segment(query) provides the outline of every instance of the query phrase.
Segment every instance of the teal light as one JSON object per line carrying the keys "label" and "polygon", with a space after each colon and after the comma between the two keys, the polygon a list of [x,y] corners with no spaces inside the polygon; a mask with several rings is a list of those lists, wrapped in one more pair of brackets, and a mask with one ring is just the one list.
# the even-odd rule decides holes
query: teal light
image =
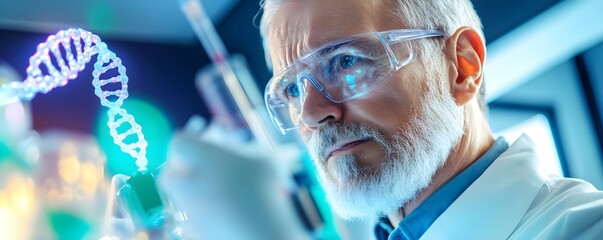
{"label": "teal light", "polygon": [[[124,101],[123,107],[134,117],[136,121],[142,128],[142,132],[148,143],[147,152],[148,163],[147,167],[150,171],[154,170],[166,161],[168,144],[172,134],[171,126],[166,116],[158,109],[151,104],[142,100],[130,98]],[[121,151],[119,147],[114,143],[113,139],[110,135],[107,123],[108,117],[106,112],[107,108],[101,108],[97,122],[95,131],[101,148],[107,156],[107,168],[110,175],[123,174],[130,175],[138,169],[135,163],[135,159],[129,155]]]}
{"label": "teal light", "polygon": [[87,20],[90,27],[94,29],[104,30],[104,31],[112,29],[115,25],[115,16],[114,11],[109,5],[109,4],[103,1],[95,1],[88,10]]}
{"label": "teal light", "polygon": [[337,231],[334,214],[331,209],[328,202],[326,197],[326,193],[319,183],[318,177],[318,173],[316,172],[316,168],[308,152],[307,151],[302,154],[302,164],[303,168],[308,174],[312,182],[310,189],[310,193],[314,199],[316,203],[318,209],[323,217],[324,224],[322,229],[317,232],[318,239],[323,239],[340,240],[341,238]]}
{"label": "teal light", "polygon": [[63,240],[75,240],[86,239],[86,237],[91,231],[92,227],[89,222],[82,218],[76,215],[65,211],[48,209],[46,212],[46,217],[49,222],[52,229],[56,235],[56,239]]}
{"label": "teal light", "polygon": [[350,75],[349,74],[345,76],[345,81],[347,82],[349,89],[353,89],[352,90],[356,88],[356,84],[355,77],[356,76]]}

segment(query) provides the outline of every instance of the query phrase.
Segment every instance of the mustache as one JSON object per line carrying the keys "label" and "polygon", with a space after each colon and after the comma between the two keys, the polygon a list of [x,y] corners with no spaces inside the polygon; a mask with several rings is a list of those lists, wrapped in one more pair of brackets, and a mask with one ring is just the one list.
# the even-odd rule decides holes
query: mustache
{"label": "mustache", "polygon": [[328,123],[317,129],[312,133],[307,145],[309,150],[314,156],[319,158],[315,160],[325,161],[327,156],[327,149],[337,143],[341,141],[361,139],[381,139],[382,134],[364,124],[349,122],[342,122],[338,123],[332,122],[328,122]]}

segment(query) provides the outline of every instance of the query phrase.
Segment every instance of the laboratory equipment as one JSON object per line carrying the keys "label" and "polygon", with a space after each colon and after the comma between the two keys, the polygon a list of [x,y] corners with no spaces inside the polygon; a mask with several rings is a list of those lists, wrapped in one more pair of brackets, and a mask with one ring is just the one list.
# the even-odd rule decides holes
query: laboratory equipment
{"label": "laboratory equipment", "polygon": [[[4,105],[0,105],[0,239],[30,239],[35,237],[33,233],[22,229],[30,229],[35,226],[40,214],[37,185],[32,175],[32,169],[35,169],[39,155],[37,149],[36,133],[31,128],[31,115],[28,105],[18,100]],[[6,63],[0,62],[0,85],[20,80],[19,76],[13,68]]]}
{"label": "laboratory equipment", "polygon": [[148,171],[138,171],[125,179],[126,181],[117,193],[117,202],[120,208],[127,226],[132,233],[137,234],[143,232],[147,235],[149,239],[181,239],[177,232],[173,232],[175,220],[172,214],[165,205],[156,183],[155,177]]}
{"label": "laboratory equipment", "polygon": [[269,159],[274,156],[251,143],[225,144],[205,140],[202,136],[179,131],[171,140],[168,160],[162,168],[158,183],[176,207],[187,214],[192,231],[191,239],[247,239],[251,240],[278,239],[311,239],[307,231],[303,226],[295,210],[291,205],[289,195],[282,185],[275,165]]}
{"label": "laboratory equipment", "polygon": [[86,236],[93,236],[98,233],[96,226],[101,222],[107,195],[107,190],[108,183],[105,177],[105,170],[106,156],[101,150],[95,137],[89,134],[59,130],[40,132],[38,139],[38,145],[40,160],[36,167],[34,180],[38,190],[42,216],[40,226],[35,232],[34,239],[47,239],[53,235],[60,239],[80,239]]}
{"label": "laboratory equipment", "polygon": [[[210,111],[212,116],[212,122],[216,124],[235,135],[238,141],[250,141],[253,137],[252,133],[242,114],[239,110],[236,102],[230,93],[221,73],[212,63],[199,71],[196,76],[195,82],[197,89],[204,100]],[[233,66],[233,70],[236,75],[249,74],[246,67],[244,57],[240,55],[234,55],[227,61]],[[240,75],[236,77],[240,80]]]}
{"label": "laboratory equipment", "polygon": [[[276,164],[281,181],[290,197],[290,202],[297,212],[297,216],[308,232],[314,234],[322,229],[324,221],[322,215],[317,208],[315,200],[311,195],[307,185],[308,181],[303,181],[306,174],[299,169],[300,150],[290,141],[286,144],[279,140],[286,140],[277,136],[271,127],[266,124],[269,120],[267,111],[264,107],[262,96],[249,73],[244,61],[239,57],[231,58],[199,0],[180,0],[181,7],[193,29],[211,60],[216,71],[212,72],[210,68],[203,71],[198,75],[197,84],[202,87],[200,90],[206,98],[210,98],[207,104],[215,104],[209,108],[218,120],[223,119],[224,124],[229,124],[237,129],[242,127],[234,125],[244,122],[249,128],[253,136],[261,149],[267,150],[275,156],[272,164]],[[289,136],[295,139],[298,136]],[[217,99],[213,99],[214,95]]]}
{"label": "laboratory equipment", "polygon": [[266,125],[262,121],[262,119],[257,110],[258,105],[252,102],[228,61],[229,55],[210,19],[207,15],[199,0],[180,0],[180,5],[193,29],[213,63],[221,74],[226,85],[230,93],[237,104],[238,108],[260,146],[268,150],[275,150],[275,144]]}

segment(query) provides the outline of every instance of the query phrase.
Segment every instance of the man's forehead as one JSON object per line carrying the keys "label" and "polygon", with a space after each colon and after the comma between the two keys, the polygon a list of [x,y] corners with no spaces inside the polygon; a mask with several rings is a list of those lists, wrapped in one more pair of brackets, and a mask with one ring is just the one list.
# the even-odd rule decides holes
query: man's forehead
{"label": "man's forehead", "polygon": [[374,1],[364,0],[304,0],[302,1],[285,1],[279,8],[273,17],[270,27],[268,35],[269,50],[275,72],[277,72],[295,60],[316,48],[341,38],[358,33],[375,30],[374,23],[377,15],[374,11]]}

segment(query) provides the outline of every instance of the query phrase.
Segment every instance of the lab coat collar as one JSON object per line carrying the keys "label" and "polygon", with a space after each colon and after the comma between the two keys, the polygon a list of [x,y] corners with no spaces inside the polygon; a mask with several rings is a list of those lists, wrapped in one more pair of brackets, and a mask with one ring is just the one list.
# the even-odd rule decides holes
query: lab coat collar
{"label": "lab coat collar", "polygon": [[488,168],[451,206],[439,217],[423,235],[420,239],[507,239],[512,233],[522,218],[545,181],[543,175],[539,170],[538,160],[534,144],[528,136],[523,135]]}

